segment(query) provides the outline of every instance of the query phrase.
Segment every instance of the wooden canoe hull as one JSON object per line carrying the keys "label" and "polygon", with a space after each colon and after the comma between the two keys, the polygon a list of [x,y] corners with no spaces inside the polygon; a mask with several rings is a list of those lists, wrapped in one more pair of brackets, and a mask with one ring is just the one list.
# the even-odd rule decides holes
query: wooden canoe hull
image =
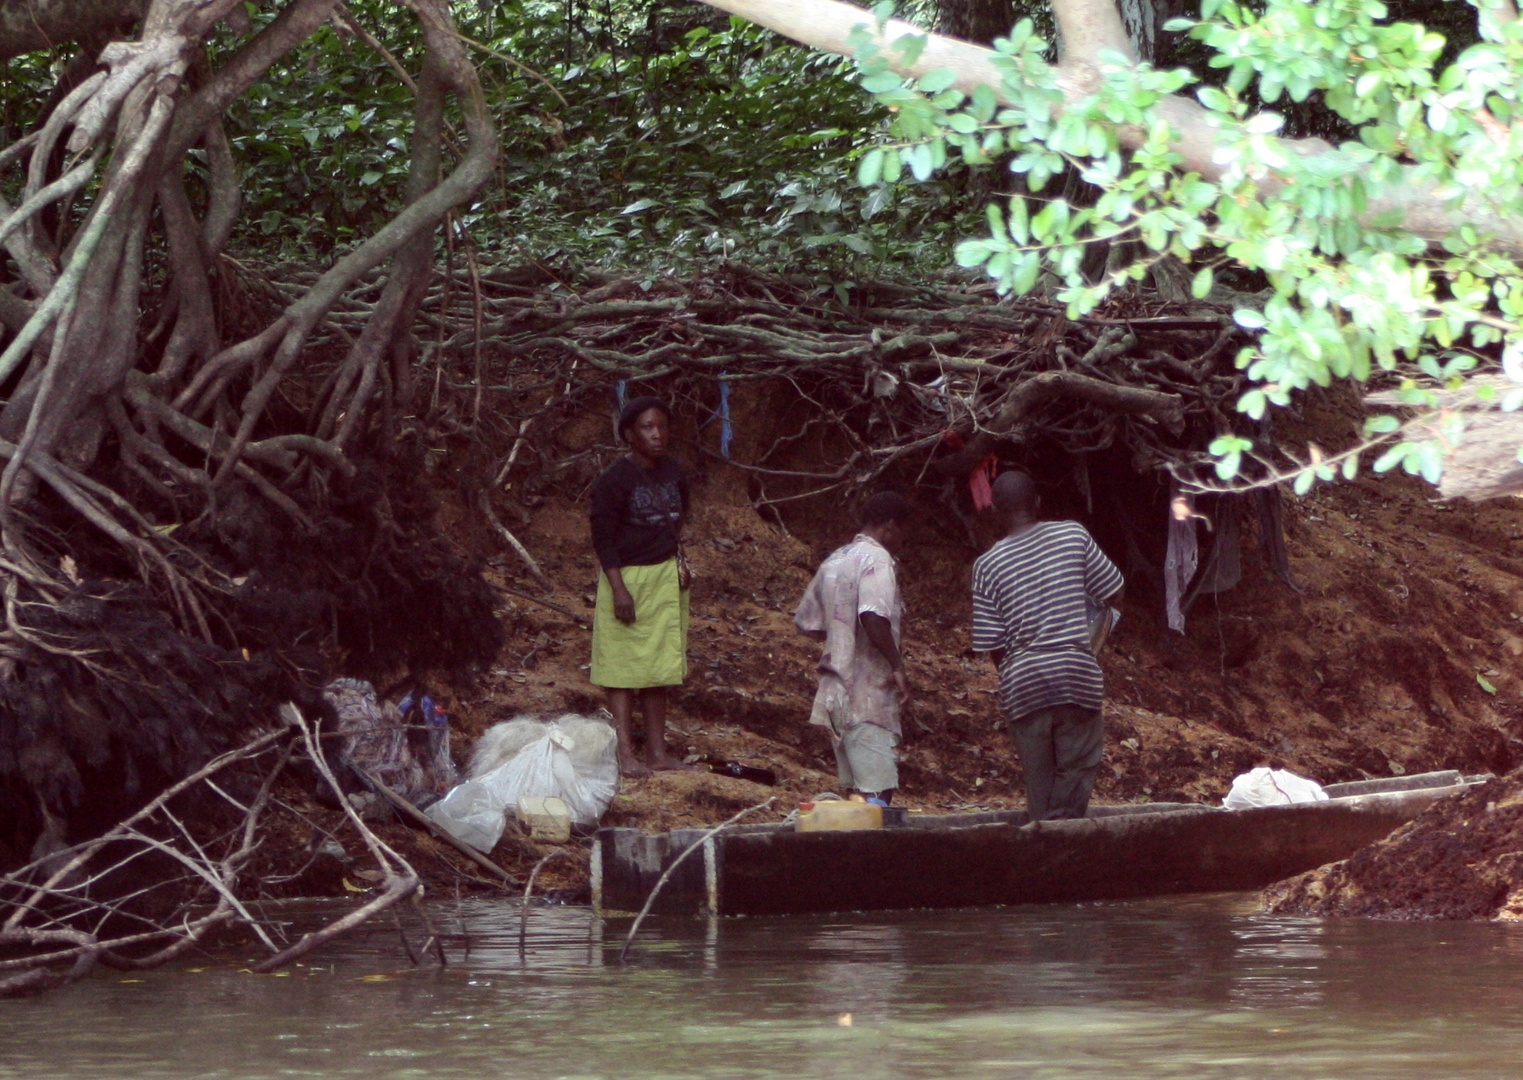
{"label": "wooden canoe hull", "polygon": [[[1019,825],[1010,821],[961,824],[956,814],[907,828],[805,833],[776,825],[733,830],[708,839],[672,873],[652,910],[688,914],[753,915],[1127,899],[1161,894],[1255,889],[1342,858],[1391,833],[1455,787],[1340,797],[1327,802],[1235,811],[1201,807]],[[692,828],[655,836],[628,829],[603,829],[593,839],[593,906],[603,913],[640,910],[662,873],[706,832]]]}

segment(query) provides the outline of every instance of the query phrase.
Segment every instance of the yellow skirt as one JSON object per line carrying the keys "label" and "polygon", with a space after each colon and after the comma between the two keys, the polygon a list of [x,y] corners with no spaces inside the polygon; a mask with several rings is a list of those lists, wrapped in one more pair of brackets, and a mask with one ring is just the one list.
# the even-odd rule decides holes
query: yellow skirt
{"label": "yellow skirt", "polygon": [[686,653],[689,617],[689,593],[680,589],[676,558],[659,564],[621,567],[622,578],[635,603],[636,621],[629,625],[620,622],[615,616],[612,592],[606,574],[599,575],[593,626],[590,681],[599,687],[638,689],[682,684],[688,671]]}

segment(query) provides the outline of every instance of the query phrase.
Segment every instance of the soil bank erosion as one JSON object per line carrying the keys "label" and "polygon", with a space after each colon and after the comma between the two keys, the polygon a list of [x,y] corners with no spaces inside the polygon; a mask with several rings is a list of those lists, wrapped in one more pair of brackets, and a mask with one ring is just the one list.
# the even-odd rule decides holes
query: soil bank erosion
{"label": "soil bank erosion", "polygon": [[[776,814],[835,784],[832,756],[822,732],[807,725],[817,651],[792,628],[791,612],[819,559],[854,533],[855,508],[872,489],[900,489],[918,509],[900,565],[907,610],[904,637],[913,701],[902,756],[902,803],[937,811],[1020,805],[1021,766],[997,712],[993,668],[969,652],[969,565],[996,530],[974,507],[956,409],[987,407],[952,377],[881,361],[810,379],[784,366],[726,380],[728,357],[711,341],[696,364],[635,384],[564,349],[556,360],[489,347],[478,362],[469,349],[443,353],[433,400],[326,507],[327,536],[288,550],[267,541],[284,527],[246,506],[207,523],[203,549],[257,584],[271,611],[244,610],[246,662],[270,668],[239,700],[252,720],[293,694],[315,710],[315,690],[334,675],[368,678],[390,700],[425,687],[452,717],[457,758],[487,726],[521,713],[586,712],[602,702],[586,675],[596,566],[589,542],[585,500],[591,480],[620,453],[610,423],[620,392],[658,391],[674,403],[675,454],[693,477],[694,509],[684,540],[695,569],[688,680],[674,698],[671,741],[684,757],[766,766],[779,776],[776,790],[700,771],[624,781],[604,823],[656,830],[718,822],[776,792]],[[1182,631],[1168,629],[1165,563],[1172,491],[1159,462],[1198,443],[1198,433],[1100,402],[1058,399],[1024,405],[1023,424],[986,446],[993,467],[1024,466],[1040,480],[1047,516],[1082,520],[1129,579],[1122,621],[1105,652],[1107,744],[1096,795],[1099,802],[1219,801],[1236,773],[1267,763],[1330,782],[1448,768],[1504,774],[1517,763],[1523,717],[1523,515],[1513,501],[1442,501],[1419,482],[1398,476],[1322,487],[1300,500],[1282,491],[1198,498],[1193,522],[1202,568],[1181,592]],[[76,708],[69,729],[12,737],[4,771],[11,826],[0,831],[0,857],[9,868],[25,862],[48,829],[74,843],[111,824],[99,804],[121,809],[128,729]],[[285,772],[274,781],[258,844],[238,877],[251,896],[352,895],[387,889],[387,875],[370,867],[355,821],[317,799],[315,775]],[[498,889],[503,882],[438,841],[383,814],[369,826],[436,886]],[[1359,437],[1359,405],[1339,390],[1313,392],[1273,433],[1282,446],[1339,448]],[[1059,314],[1038,311],[1017,328],[980,325],[963,349],[1076,351]],[[625,301],[619,285],[562,313],[608,304],[577,330],[602,341],[642,318],[667,327],[672,302]],[[586,848],[574,843],[541,867],[537,888],[571,899],[586,895]],[[518,883],[557,849],[509,831],[492,857]],[[1094,327],[1087,347],[1122,357],[1159,346]],[[1186,317],[1187,365],[1211,353],[1218,323]],[[74,771],[74,786],[36,794],[60,758]],[[205,807],[187,828],[215,833],[235,823]],[[931,348],[903,326],[885,322],[903,349]],[[321,567],[337,600],[324,599],[306,567]],[[251,775],[231,795],[254,799],[261,780]],[[211,733],[204,754],[235,739]]]}

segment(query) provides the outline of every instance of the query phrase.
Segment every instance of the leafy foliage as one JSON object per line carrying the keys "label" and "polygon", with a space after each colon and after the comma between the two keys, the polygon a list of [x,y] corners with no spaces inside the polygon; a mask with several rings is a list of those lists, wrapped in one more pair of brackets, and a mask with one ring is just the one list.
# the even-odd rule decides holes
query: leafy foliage
{"label": "leafy foliage", "polygon": [[[849,182],[853,161],[880,131],[888,112],[864,106],[848,62],[784,43],[766,31],[676,0],[623,0],[595,12],[545,0],[460,9],[461,30],[473,40],[503,136],[504,158],[498,183],[462,219],[476,242],[513,261],[677,268],[732,257],[778,269],[823,269],[845,279],[887,262],[944,264],[954,235],[962,179],[861,191]],[[280,245],[288,255],[324,251],[364,233],[396,209],[406,175],[411,93],[386,61],[353,37],[328,29],[235,105],[233,142],[245,174],[247,245]],[[353,5],[359,20],[415,75],[419,45],[395,7],[376,2]]]}
{"label": "leafy foliage", "polygon": [[[1381,0],[1269,0],[1263,6],[1205,0],[1200,20],[1176,23],[1207,49],[1219,86],[1183,69],[1160,71],[1114,59],[1093,96],[1065,104],[1045,44],[1025,20],[997,44],[1003,85],[966,95],[952,88],[951,72],[932,72],[911,84],[892,74],[890,60],[862,35],[863,85],[894,111],[892,141],[862,156],[857,179],[866,186],[895,179],[902,169],[926,178],[956,158],[970,163],[999,162],[1024,177],[1028,191],[988,208],[988,233],[957,245],[958,263],[983,269],[1005,293],[1050,288],[1074,315],[1089,312],[1111,291],[1169,255],[1192,265],[1195,296],[1210,295],[1221,272],[1250,273],[1269,287],[1256,306],[1241,306],[1235,319],[1259,337],[1237,360],[1255,384],[1240,400],[1240,409],[1255,420],[1309,386],[1392,373],[1419,419],[1372,418],[1369,435],[1386,449],[1372,464],[1378,472],[1398,467],[1436,482],[1447,446],[1463,434],[1459,416],[1434,412],[1442,390],[1455,388],[1483,363],[1499,360],[1523,383],[1523,276],[1516,243],[1495,243],[1523,213],[1523,23],[1502,24],[1481,10],[1478,41],[1460,51],[1422,24],[1391,21]],[[1219,137],[1212,180],[1182,169],[1174,132],[1153,108],[1163,96],[1191,87]],[[1351,135],[1322,152],[1298,152],[1280,139],[1284,109],[1251,111],[1254,102],[1291,106],[1316,99]],[[1411,192],[1431,193],[1448,213],[1441,245],[1411,233],[1396,200]],[[1047,181],[1069,167],[1098,191],[1090,206],[1046,193]],[[1133,256],[1096,279],[1085,274],[1086,246],[1125,243]],[[1312,461],[1297,486],[1357,471],[1359,447],[1340,458]],[[1213,445],[1223,479],[1236,474],[1248,441],[1228,435]],[[1122,124],[1145,131],[1141,146],[1127,151],[1117,135]],[[1503,409],[1523,407],[1521,386],[1503,396]],[[923,39],[910,37],[888,48],[917,51]]]}

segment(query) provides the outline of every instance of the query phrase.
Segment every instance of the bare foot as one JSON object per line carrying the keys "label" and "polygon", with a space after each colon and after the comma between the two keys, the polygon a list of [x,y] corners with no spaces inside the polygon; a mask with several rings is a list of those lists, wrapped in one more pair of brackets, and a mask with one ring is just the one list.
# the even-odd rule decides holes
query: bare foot
{"label": "bare foot", "polygon": [[704,767],[697,764],[690,764],[670,756],[662,756],[648,763],[651,769],[657,771],[701,771]]}
{"label": "bare foot", "polygon": [[633,755],[627,755],[620,753],[619,758],[620,772],[622,776],[633,778],[649,778],[653,771]]}

